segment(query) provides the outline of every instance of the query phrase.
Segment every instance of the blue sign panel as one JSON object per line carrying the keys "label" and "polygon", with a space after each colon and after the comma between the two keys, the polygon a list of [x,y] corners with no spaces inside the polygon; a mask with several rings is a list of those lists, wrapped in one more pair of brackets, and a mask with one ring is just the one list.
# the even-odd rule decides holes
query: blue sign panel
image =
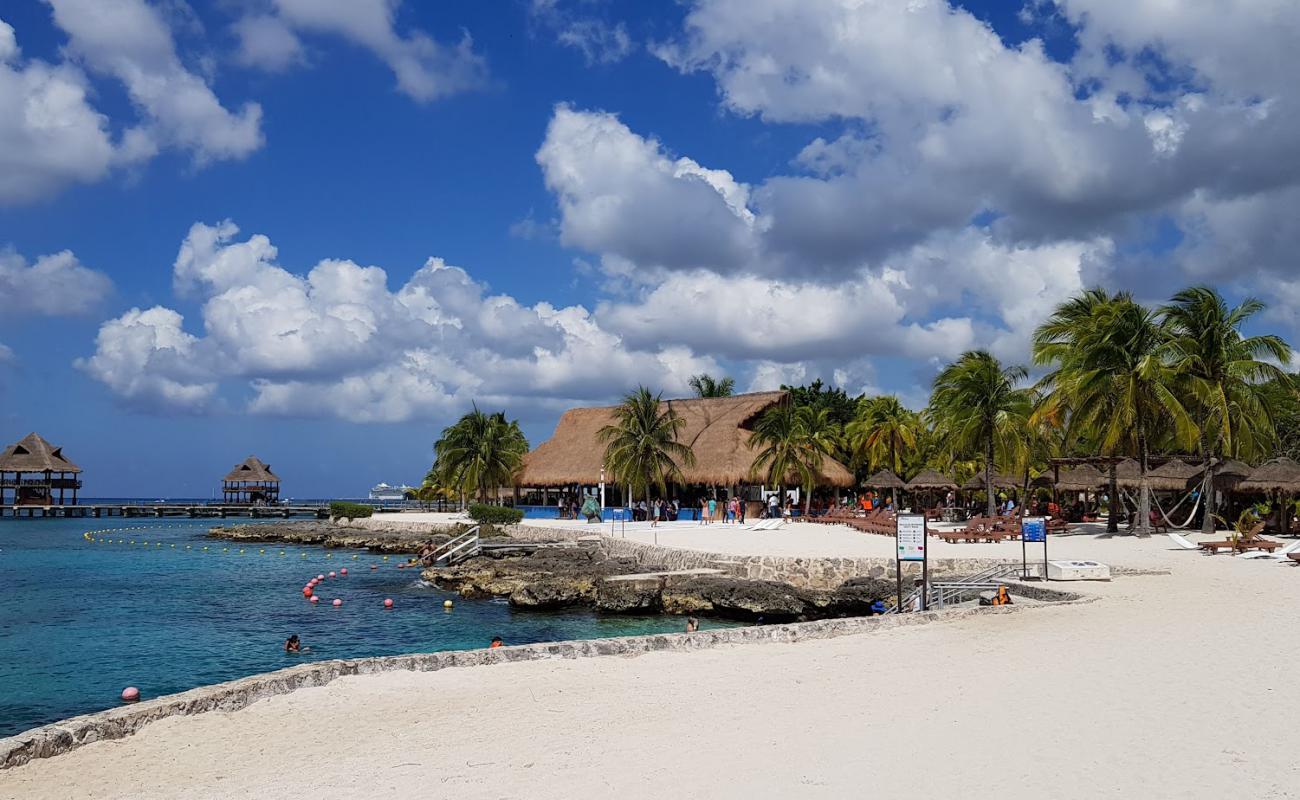
{"label": "blue sign panel", "polygon": [[628,509],[622,508],[615,508],[610,510],[610,517],[611,521],[628,521]]}
{"label": "blue sign panel", "polygon": [[1022,539],[1026,542],[1045,542],[1046,538],[1046,526],[1044,518],[1026,518],[1022,520]]}

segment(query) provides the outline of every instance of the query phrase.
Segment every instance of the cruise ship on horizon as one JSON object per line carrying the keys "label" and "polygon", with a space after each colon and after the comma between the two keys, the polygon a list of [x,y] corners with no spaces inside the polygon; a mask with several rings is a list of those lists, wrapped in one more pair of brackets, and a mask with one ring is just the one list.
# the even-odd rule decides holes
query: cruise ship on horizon
{"label": "cruise ship on horizon", "polygon": [[369,496],[369,500],[388,501],[400,501],[406,499],[407,492],[414,492],[415,488],[405,485],[394,486],[381,482],[370,489]]}

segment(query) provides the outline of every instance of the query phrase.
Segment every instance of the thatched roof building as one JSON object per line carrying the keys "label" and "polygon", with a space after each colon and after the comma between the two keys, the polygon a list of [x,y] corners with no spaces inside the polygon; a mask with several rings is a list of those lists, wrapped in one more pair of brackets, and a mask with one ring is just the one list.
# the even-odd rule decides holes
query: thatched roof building
{"label": "thatched roof building", "polygon": [[1265,463],[1254,469],[1251,475],[1237,484],[1237,490],[1259,492],[1278,491],[1288,493],[1300,493],[1300,464],[1286,457],[1279,457]]}
{"label": "thatched roof building", "polygon": [[905,482],[900,478],[890,469],[884,468],[871,475],[863,484],[867,487],[877,489],[901,489],[905,487]]}
{"label": "thatched roof building", "polygon": [[957,485],[950,479],[935,470],[927,468],[923,470],[906,483],[907,490],[929,490],[956,489]]}
{"label": "thatched roof building", "polygon": [[255,456],[250,456],[241,463],[235,466],[223,479],[223,496],[226,503],[247,503],[274,502],[279,499],[280,478],[272,472],[270,466]]}
{"label": "thatched roof building", "polygon": [[[63,454],[61,447],[54,446],[34,431],[0,452],[0,504],[52,504],[56,498],[59,505],[65,504],[65,490],[72,490],[71,502],[77,504],[76,494],[82,483],[76,476],[83,470]],[[12,496],[6,497],[6,491],[11,489]]]}
{"label": "thatched roof building", "polygon": [[[759,415],[777,404],[789,402],[789,393],[778,391],[737,395],[723,398],[695,398],[664,401],[685,423],[679,435],[679,441],[692,448],[696,464],[692,467],[683,467],[684,483],[689,484],[728,486],[756,482],[753,465],[761,449],[749,443],[753,425]],[[542,487],[594,485],[600,482],[605,446],[598,438],[598,430],[615,422],[613,406],[570,409],[562,415],[551,438],[526,455],[518,482],[519,486]],[[853,474],[836,460],[825,458],[819,484],[843,487],[853,486]]]}

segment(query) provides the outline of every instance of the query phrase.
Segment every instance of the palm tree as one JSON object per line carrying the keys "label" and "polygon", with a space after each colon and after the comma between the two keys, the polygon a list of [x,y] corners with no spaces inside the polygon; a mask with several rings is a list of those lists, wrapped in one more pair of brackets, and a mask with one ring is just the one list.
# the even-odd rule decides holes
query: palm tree
{"label": "palm tree", "polygon": [[846,426],[846,435],[853,458],[867,463],[870,471],[874,471],[880,462],[885,462],[895,474],[902,474],[902,451],[914,450],[923,432],[923,423],[918,415],[904,406],[897,397],[888,395],[865,399],[860,402],[857,417]]}
{"label": "palm tree", "polygon": [[991,488],[995,457],[1000,456],[1007,463],[1020,463],[1024,457],[1028,421],[1033,405],[1033,391],[1017,387],[1028,375],[1022,366],[1005,367],[987,351],[970,351],[942,370],[935,380],[928,412],[935,428],[957,450],[983,452],[988,515],[996,515],[995,494]]}
{"label": "palm tree", "polygon": [[706,373],[701,373],[690,378],[688,382],[696,397],[703,398],[711,398],[728,397],[734,395],[735,383],[734,378],[728,377],[717,379]]}
{"label": "palm tree", "polygon": [[830,409],[782,403],[768,410],[756,422],[751,438],[752,443],[762,448],[755,459],[751,469],[755,477],[763,476],[764,482],[777,486],[778,496],[784,500],[785,482],[793,476],[804,491],[804,514],[809,512],[812,493],[826,457],[834,453],[840,445],[841,436],[839,428],[834,422]]}
{"label": "palm tree", "polygon": [[1124,452],[1135,454],[1141,467],[1137,532],[1149,534],[1150,488],[1147,479],[1152,441],[1163,439],[1177,446],[1193,446],[1197,437],[1197,428],[1176,394],[1178,375],[1172,364],[1170,338],[1155,313],[1135,302],[1127,292],[1108,295],[1100,290],[1092,290],[1059,306],[1050,319],[1034,333],[1034,358],[1038,363],[1056,367],[1039,384],[1052,395],[1044,404],[1047,408],[1066,409],[1074,429],[1108,455]]}
{"label": "palm tree", "polygon": [[481,502],[486,502],[501,486],[512,482],[522,466],[522,460],[528,449],[528,443],[517,421],[507,421],[503,412],[488,414],[481,411],[474,405],[473,410],[460,418],[457,422],[443,430],[441,438],[434,444],[435,456],[434,469],[441,485],[458,488],[462,495],[474,493]]}
{"label": "palm tree", "polygon": [[628,394],[614,412],[615,422],[600,429],[597,436],[605,445],[605,464],[615,481],[627,487],[630,501],[638,489],[643,489],[649,506],[651,488],[656,487],[664,494],[669,480],[682,478],[681,467],[694,465],[695,459],[690,447],[678,441],[678,435],[686,423],[659,395],[654,395],[644,386]]}
{"label": "palm tree", "polygon": [[1251,297],[1231,309],[1215,289],[1201,285],[1180,291],[1159,312],[1170,339],[1173,363],[1184,383],[1200,428],[1200,446],[1206,465],[1202,495],[1206,503],[1202,530],[1208,533],[1214,530],[1215,495],[1213,481],[1215,461],[1221,456],[1250,459],[1267,452],[1276,439],[1272,409],[1265,397],[1265,383],[1276,380],[1290,383],[1287,375],[1276,365],[1262,359],[1288,363],[1292,349],[1279,337],[1271,335],[1243,337],[1239,329],[1246,321],[1266,308],[1265,304]]}

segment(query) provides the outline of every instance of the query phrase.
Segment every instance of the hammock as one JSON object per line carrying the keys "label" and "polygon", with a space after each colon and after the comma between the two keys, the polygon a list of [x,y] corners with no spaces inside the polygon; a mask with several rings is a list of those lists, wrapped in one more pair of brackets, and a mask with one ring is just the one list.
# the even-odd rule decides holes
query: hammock
{"label": "hammock", "polygon": [[[1186,529],[1195,518],[1204,492],[1193,490],[1184,495],[1167,513],[1160,505],[1156,494],[1153,490],[1150,495],[1153,506],[1159,513],[1169,527],[1177,529]],[[1189,498],[1195,496],[1196,500],[1186,521],[1181,525],[1172,520],[1169,515],[1173,513]],[[1139,507],[1139,503],[1125,488],[1120,491],[1131,502],[1135,510]],[[1136,512],[1133,518],[1136,524]]]}

